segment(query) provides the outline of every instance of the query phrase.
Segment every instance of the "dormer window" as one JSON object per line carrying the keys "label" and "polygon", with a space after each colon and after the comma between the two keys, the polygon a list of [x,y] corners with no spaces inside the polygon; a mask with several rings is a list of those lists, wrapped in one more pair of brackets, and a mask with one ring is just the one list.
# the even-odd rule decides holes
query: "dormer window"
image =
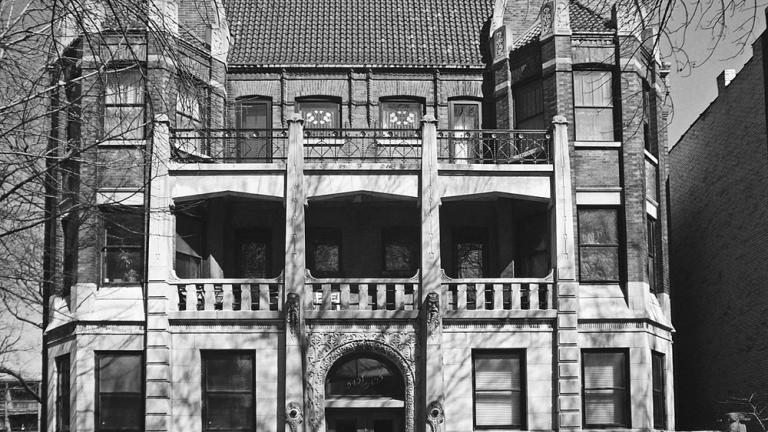
{"label": "dormer window", "polygon": [[308,129],[338,129],[340,126],[340,105],[340,101],[329,98],[304,98],[298,101],[299,111],[304,121],[304,127]]}
{"label": "dormer window", "polygon": [[417,129],[421,127],[421,123],[423,111],[423,104],[417,100],[411,99],[402,99],[401,98],[384,100],[381,103],[381,125],[383,129]]}

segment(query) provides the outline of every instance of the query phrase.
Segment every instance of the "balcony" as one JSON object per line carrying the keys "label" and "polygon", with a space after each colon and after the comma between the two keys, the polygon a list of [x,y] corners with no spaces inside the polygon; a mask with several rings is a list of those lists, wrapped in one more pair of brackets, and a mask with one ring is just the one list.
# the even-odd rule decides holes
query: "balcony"
{"label": "balcony", "polygon": [[[301,129],[304,161],[308,163],[399,163],[420,162],[423,154],[423,129]],[[229,163],[285,163],[290,132],[285,129],[171,129],[171,139],[174,159],[180,162]],[[437,131],[434,144],[438,150],[438,162],[448,164],[527,164],[552,164],[551,149],[551,134],[546,131],[524,130],[443,130]]]}

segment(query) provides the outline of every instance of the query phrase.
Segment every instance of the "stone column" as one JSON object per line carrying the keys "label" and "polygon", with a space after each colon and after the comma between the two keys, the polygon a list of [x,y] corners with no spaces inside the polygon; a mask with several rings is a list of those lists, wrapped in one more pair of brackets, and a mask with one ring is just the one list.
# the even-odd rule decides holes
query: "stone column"
{"label": "stone column", "polygon": [[170,335],[167,314],[167,303],[175,300],[175,293],[171,292],[167,282],[173,263],[175,228],[175,220],[169,209],[172,203],[167,166],[170,158],[169,128],[167,115],[159,115],[155,117],[151,159],[150,188],[148,200],[149,223],[148,230],[149,235],[147,256],[148,256],[146,345],[146,392],[145,431],[165,431],[169,429],[170,411],[171,376],[170,365]]}
{"label": "stone column", "polygon": [[285,275],[284,279],[285,347],[285,401],[286,431],[296,432],[305,427],[308,432],[310,426],[302,426],[305,402],[303,357],[304,323],[304,310],[310,308],[312,299],[305,295],[305,209],[306,197],[304,183],[303,121],[299,114],[293,114],[288,121],[288,143],[286,151],[286,177],[285,200],[286,215],[285,236]]}
{"label": "stone column", "polygon": [[553,120],[554,131],[553,136],[554,177],[553,186],[554,209],[553,213],[554,223],[553,243],[557,310],[555,360],[557,365],[556,372],[557,382],[556,393],[558,420],[558,430],[577,430],[581,428],[580,355],[578,344],[578,283],[576,279],[574,208],[567,122],[563,116],[555,116]]}
{"label": "stone column", "polygon": [[427,114],[422,121],[422,149],[420,202],[421,212],[421,266],[420,275],[421,289],[420,332],[421,366],[424,378],[419,403],[423,417],[419,417],[419,410],[417,410],[416,430],[421,430],[423,426],[427,431],[436,432],[442,429],[444,418],[443,404],[444,398],[444,390],[442,340],[442,321],[440,312],[441,278],[440,234],[438,177],[437,119]]}

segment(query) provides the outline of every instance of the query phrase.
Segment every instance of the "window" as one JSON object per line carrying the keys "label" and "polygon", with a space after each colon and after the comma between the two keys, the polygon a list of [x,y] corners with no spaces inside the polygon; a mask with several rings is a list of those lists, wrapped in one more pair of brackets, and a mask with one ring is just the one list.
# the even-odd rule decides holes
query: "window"
{"label": "window", "polygon": [[271,263],[271,234],[270,230],[250,229],[238,230],[237,235],[238,254],[237,258],[238,266],[238,273],[235,277],[242,278],[267,278]]}
{"label": "window", "polygon": [[384,129],[419,129],[422,118],[423,108],[423,104],[412,99],[388,99],[381,102],[380,114],[381,116],[381,127]]}
{"label": "window", "polygon": [[340,128],[340,101],[324,98],[306,98],[299,101],[299,110],[304,121],[304,127],[308,129],[336,129]]}
{"label": "window", "polygon": [[56,432],[66,432],[70,431],[70,360],[69,354],[55,357],[56,371],[56,394],[55,399],[56,421]]}
{"label": "window", "polygon": [[647,216],[647,249],[648,253],[647,268],[647,274],[651,293],[652,292],[656,292],[660,287],[658,270],[659,266],[660,258],[657,221],[652,216]]}
{"label": "window", "polygon": [[203,248],[204,242],[205,224],[201,219],[194,216],[183,214],[179,212],[176,215],[176,264],[175,270],[178,277],[186,279],[195,279],[203,277],[203,258],[204,252]]}
{"label": "window", "polygon": [[105,74],[104,109],[103,125],[105,137],[121,139],[144,139],[145,114],[144,87],[143,71],[136,66],[127,70],[111,71]]}
{"label": "window", "polygon": [[104,225],[104,245],[102,249],[103,261],[102,278],[105,283],[139,283],[143,276],[143,244],[144,240],[143,215],[139,210],[132,208],[122,208],[119,213],[116,209],[107,210],[102,213]]}
{"label": "window", "polygon": [[203,431],[254,431],[254,357],[252,353],[233,351],[202,351],[203,390]]}
{"label": "window", "polygon": [[354,354],[340,360],[335,363],[328,374],[325,383],[326,397],[355,397],[364,396],[370,398],[384,398],[404,401],[404,392],[403,379],[396,366],[385,360],[365,355]]}
{"label": "window", "polygon": [[308,242],[307,267],[315,277],[339,277],[341,274],[341,252],[342,238],[341,233],[338,229],[324,228],[308,229],[307,238]]}
{"label": "window", "polygon": [[176,127],[180,129],[199,129],[204,127],[204,109],[206,105],[206,99],[205,95],[206,91],[194,82],[186,82],[182,81],[179,86],[177,95],[176,114]]}
{"label": "window", "polygon": [[581,280],[598,282],[611,281],[620,281],[618,212],[616,208],[578,208],[580,274]]}
{"label": "window", "polygon": [[461,100],[455,100],[450,102],[449,101],[450,109],[450,128],[454,130],[475,130],[480,129],[481,119],[481,105],[479,101]]}
{"label": "window", "polygon": [[482,352],[473,354],[474,413],[474,424],[477,429],[508,428],[524,428],[524,407],[523,366],[524,356],[522,352]]}
{"label": "window", "polygon": [[393,277],[409,277],[414,275],[419,266],[419,248],[420,234],[417,229],[410,227],[385,228],[382,234],[382,238],[384,262],[384,276]]}
{"label": "window", "polygon": [[653,414],[654,428],[659,429],[666,429],[666,412],[665,407],[666,403],[665,396],[665,355],[658,352],[652,351],[652,379],[653,401]]}
{"label": "window", "polygon": [[519,129],[545,129],[543,96],[541,80],[537,80],[515,87],[513,91],[514,99],[515,128]]}
{"label": "window", "polygon": [[627,358],[626,351],[586,351],[582,352],[583,362],[583,377],[584,419],[585,427],[629,427],[629,397],[627,373]]}
{"label": "window", "polygon": [[487,233],[485,229],[471,228],[455,229],[453,234],[454,244],[454,255],[456,267],[456,277],[461,279],[472,278],[482,278],[486,276],[487,258]]}
{"label": "window", "polygon": [[643,135],[645,148],[648,152],[657,157],[657,145],[655,139],[656,138],[653,132],[652,123],[652,114],[654,111],[652,105],[654,99],[649,85],[644,82],[643,85]]}
{"label": "window", "polygon": [[647,155],[645,158],[645,190],[646,198],[653,200],[654,202],[658,202],[658,168],[656,162],[652,160]]}
{"label": "window", "polygon": [[271,110],[272,111],[271,101],[265,99],[251,98],[239,100],[236,106],[236,125],[239,134],[236,157],[240,160],[247,162],[270,162],[272,157],[272,147],[270,137],[265,130],[272,128]]}
{"label": "window", "polygon": [[96,353],[97,387],[96,425],[97,431],[134,431],[138,432],[143,430],[144,408],[144,398],[142,394],[142,358],[140,353]]}
{"label": "window", "polygon": [[614,136],[612,89],[612,72],[594,71],[573,71],[574,91],[575,123],[576,140],[589,141],[614,141]]}
{"label": "window", "polygon": [[[455,161],[464,163],[475,162],[482,158],[484,149],[480,137],[480,131],[476,132],[454,132],[448,142],[449,147],[440,149],[441,157],[449,157],[452,162]],[[480,129],[481,119],[481,106],[479,101],[456,100],[449,102],[449,117],[450,129],[461,131],[476,130]]]}

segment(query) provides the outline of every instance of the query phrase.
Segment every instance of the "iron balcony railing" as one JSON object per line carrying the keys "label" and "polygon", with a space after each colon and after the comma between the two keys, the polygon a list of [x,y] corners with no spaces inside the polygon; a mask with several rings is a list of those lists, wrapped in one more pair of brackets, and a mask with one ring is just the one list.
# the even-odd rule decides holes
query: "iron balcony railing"
{"label": "iron balcony railing", "polygon": [[[419,162],[422,156],[423,137],[422,129],[303,129],[304,160],[311,163],[355,162],[376,163],[396,163]],[[552,164],[552,135],[549,131],[526,130],[437,130],[438,161],[442,163],[463,164]],[[288,136],[287,129],[171,129],[171,141],[175,159],[188,162],[272,163],[285,161]]]}
{"label": "iron balcony railing", "polygon": [[520,130],[481,130],[438,130],[438,161],[460,164],[551,164],[551,134],[546,131]]}
{"label": "iron balcony railing", "polygon": [[171,129],[171,143],[175,158],[179,160],[201,162],[267,163],[284,161],[286,156],[286,149],[288,134],[286,129]]}
{"label": "iron balcony railing", "polygon": [[311,162],[419,162],[422,152],[421,131],[416,129],[398,129],[394,130],[376,129],[304,129],[304,143],[305,161]]}

